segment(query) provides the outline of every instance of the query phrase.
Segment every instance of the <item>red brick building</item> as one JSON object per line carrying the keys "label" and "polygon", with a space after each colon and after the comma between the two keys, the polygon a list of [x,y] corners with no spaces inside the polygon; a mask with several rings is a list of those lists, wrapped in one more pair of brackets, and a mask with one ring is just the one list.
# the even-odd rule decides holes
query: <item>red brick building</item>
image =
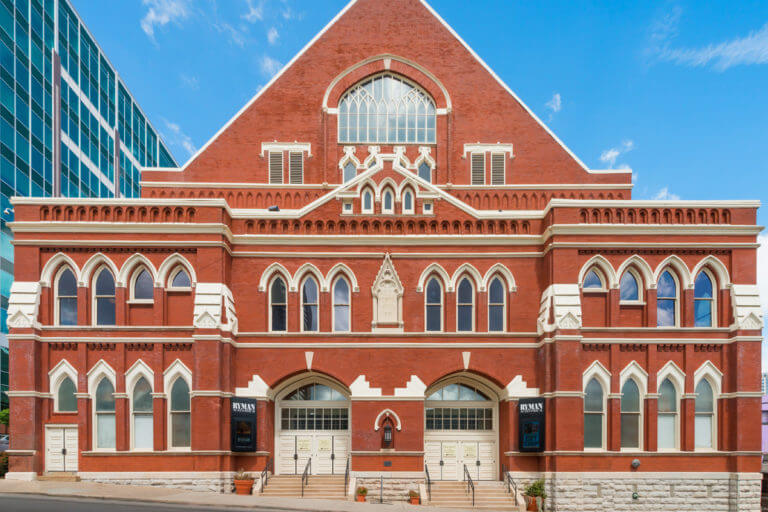
{"label": "red brick building", "polygon": [[[180,170],[144,169],[142,199],[16,199],[16,274],[9,312],[11,364],[11,477],[32,478],[45,472],[76,471],[84,479],[226,487],[234,469],[262,470],[269,460],[278,474],[301,473],[310,458],[314,474],[350,472],[359,478],[387,475],[423,481],[426,465],[433,480],[461,480],[467,470],[475,480],[546,478],[552,510],[570,510],[588,501],[607,511],[630,501],[641,510],[755,510],[759,509],[761,316],[756,285],[756,201],[633,201],[630,171],[590,171],[425,3],[414,0],[352,2]],[[233,396],[257,399],[256,450],[231,452],[230,402]],[[517,405],[526,398],[544,399],[544,451],[521,452]]]}

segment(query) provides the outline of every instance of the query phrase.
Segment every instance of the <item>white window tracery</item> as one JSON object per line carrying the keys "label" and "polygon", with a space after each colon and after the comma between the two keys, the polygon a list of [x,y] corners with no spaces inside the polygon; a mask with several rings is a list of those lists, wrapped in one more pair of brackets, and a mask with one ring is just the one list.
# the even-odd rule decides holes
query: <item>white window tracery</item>
{"label": "white window tracery", "polygon": [[436,110],[434,101],[425,91],[408,81],[390,73],[383,73],[367,79],[351,88],[342,98],[339,103],[339,143],[435,143]]}

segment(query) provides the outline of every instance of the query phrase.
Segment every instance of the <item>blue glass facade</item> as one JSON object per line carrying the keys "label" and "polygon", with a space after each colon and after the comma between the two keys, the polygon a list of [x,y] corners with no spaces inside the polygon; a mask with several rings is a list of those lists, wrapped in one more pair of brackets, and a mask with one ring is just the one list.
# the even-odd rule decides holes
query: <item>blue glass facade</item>
{"label": "blue glass facade", "polygon": [[11,232],[6,223],[14,219],[9,198],[16,196],[114,197],[116,192],[126,198],[140,195],[140,167],[173,167],[177,164],[115,71],[67,0],[0,0],[0,231],[0,344],[5,344],[7,309],[13,275],[13,256]]}

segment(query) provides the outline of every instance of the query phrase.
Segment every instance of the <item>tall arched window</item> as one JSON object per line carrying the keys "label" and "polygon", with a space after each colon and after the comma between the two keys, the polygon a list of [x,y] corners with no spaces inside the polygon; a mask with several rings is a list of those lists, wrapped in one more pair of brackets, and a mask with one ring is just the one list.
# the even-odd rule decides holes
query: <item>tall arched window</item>
{"label": "tall arched window", "polygon": [[182,289],[191,288],[191,280],[189,275],[183,267],[179,267],[174,274],[171,275],[173,276],[170,280],[170,288]]}
{"label": "tall arched window", "polygon": [[77,325],[77,283],[74,274],[71,269],[67,267],[62,270],[59,275],[56,284],[56,302],[58,310],[57,319],[59,325]]}
{"label": "tall arched window", "polygon": [[350,181],[356,177],[357,173],[357,168],[353,161],[348,161],[343,168],[343,179],[344,183]]}
{"label": "tall arched window", "polygon": [[621,448],[640,448],[640,426],[641,414],[640,393],[637,383],[632,379],[628,379],[622,387],[622,394],[620,407],[621,433]]}
{"label": "tall arched window", "polygon": [[457,297],[457,331],[474,331],[474,288],[472,283],[469,278],[465,277],[459,282]]}
{"label": "tall arched window", "polygon": [[620,301],[625,302],[634,302],[640,300],[640,289],[638,277],[631,270],[627,270],[622,276],[620,280]]}
{"label": "tall arched window", "polygon": [[96,449],[114,449],[116,445],[116,430],[115,409],[114,386],[108,378],[103,377],[97,386],[95,400],[96,438]]}
{"label": "tall arched window", "polygon": [[77,410],[76,387],[73,381],[68,377],[64,377],[59,386],[57,393],[57,401],[56,399],[57,412],[76,412]]}
{"label": "tall arched window", "polygon": [[503,332],[506,328],[506,307],[505,303],[506,295],[505,287],[500,277],[494,277],[488,289],[488,330],[492,332]]}
{"label": "tall arched window", "polygon": [[285,281],[280,277],[276,277],[273,281],[270,287],[270,331],[287,331],[287,291]]}
{"label": "tall arched window", "polygon": [[171,444],[171,448],[183,448],[191,446],[191,425],[190,418],[191,412],[189,387],[185,379],[178,377],[171,386],[170,403]]}
{"label": "tall arched window", "polygon": [[302,288],[302,331],[309,332],[314,332],[319,330],[319,297],[317,281],[312,276],[305,278]]}
{"label": "tall arched window", "polygon": [[390,189],[386,189],[382,195],[382,213],[394,213],[394,195]]}
{"label": "tall arched window", "polygon": [[339,277],[335,282],[333,288],[333,330],[337,332],[346,332],[350,331],[350,313],[351,309],[350,298],[350,287],[347,281],[343,278]]}
{"label": "tall arched window", "polygon": [[413,194],[410,189],[406,189],[403,194],[402,205],[402,212],[405,214],[409,214],[414,212],[414,203]]}
{"label": "tall arched window", "polygon": [[674,385],[669,379],[665,379],[659,388],[658,407],[658,432],[657,436],[659,449],[675,449],[677,446],[677,392]]}
{"label": "tall arched window", "polygon": [[426,319],[425,323],[426,331],[443,331],[443,292],[441,283],[436,277],[432,277],[428,282],[426,287],[425,302],[425,313]]}
{"label": "tall arched window", "polygon": [[99,270],[95,280],[94,309],[95,325],[115,325],[115,284],[113,274],[105,267]]}
{"label": "tall arched window", "polygon": [[154,445],[153,440],[154,429],[153,422],[153,416],[152,389],[149,382],[145,377],[141,377],[135,384],[131,403],[133,420],[133,448],[137,450],[152,450]]}
{"label": "tall arched window", "polygon": [[714,303],[713,282],[706,271],[701,271],[697,276],[694,283],[694,305],[695,327],[711,327],[715,325],[713,321],[715,317],[714,312]]}
{"label": "tall arched window", "polygon": [[148,270],[143,267],[135,276],[132,287],[131,294],[131,298],[135,300],[153,300],[154,288],[153,280]]}
{"label": "tall arched window", "polygon": [[695,388],[696,397],[695,400],[695,448],[702,449],[715,449],[715,420],[716,404],[712,387],[707,379],[702,378]]}
{"label": "tall arched window", "polygon": [[584,407],[584,448],[604,448],[603,434],[604,416],[604,394],[603,389],[599,382],[596,378],[592,378],[587,385],[585,390]]}
{"label": "tall arched window", "polygon": [[432,182],[432,170],[430,166],[427,162],[422,162],[418,167],[418,176],[422,179],[428,182]]}
{"label": "tall arched window", "polygon": [[388,73],[384,73],[367,79],[350,89],[339,101],[339,143],[380,143],[384,144],[403,143],[435,143],[436,110],[434,102],[426,92],[406,80]]}
{"label": "tall arched window", "polygon": [[362,213],[373,213],[373,194],[371,190],[366,188],[362,195]]}
{"label": "tall arched window", "polygon": [[677,325],[677,305],[678,301],[677,292],[677,283],[671,272],[667,270],[663,272],[658,281],[657,290],[657,326],[662,327],[673,327]]}
{"label": "tall arched window", "polygon": [[603,289],[605,288],[603,279],[600,273],[595,269],[591,269],[586,275],[584,279],[583,285],[583,289]]}

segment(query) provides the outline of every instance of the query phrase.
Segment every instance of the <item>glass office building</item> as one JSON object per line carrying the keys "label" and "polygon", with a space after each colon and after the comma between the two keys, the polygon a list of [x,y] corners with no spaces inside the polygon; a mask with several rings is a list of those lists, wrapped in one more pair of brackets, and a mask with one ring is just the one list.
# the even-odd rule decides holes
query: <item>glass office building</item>
{"label": "glass office building", "polygon": [[67,0],[0,0],[0,225],[1,233],[0,253],[0,345],[7,345],[7,309],[13,275],[13,254],[10,230],[6,224],[14,219],[10,199],[14,196],[134,197],[139,195],[141,167],[173,167],[177,164],[115,70]]}

